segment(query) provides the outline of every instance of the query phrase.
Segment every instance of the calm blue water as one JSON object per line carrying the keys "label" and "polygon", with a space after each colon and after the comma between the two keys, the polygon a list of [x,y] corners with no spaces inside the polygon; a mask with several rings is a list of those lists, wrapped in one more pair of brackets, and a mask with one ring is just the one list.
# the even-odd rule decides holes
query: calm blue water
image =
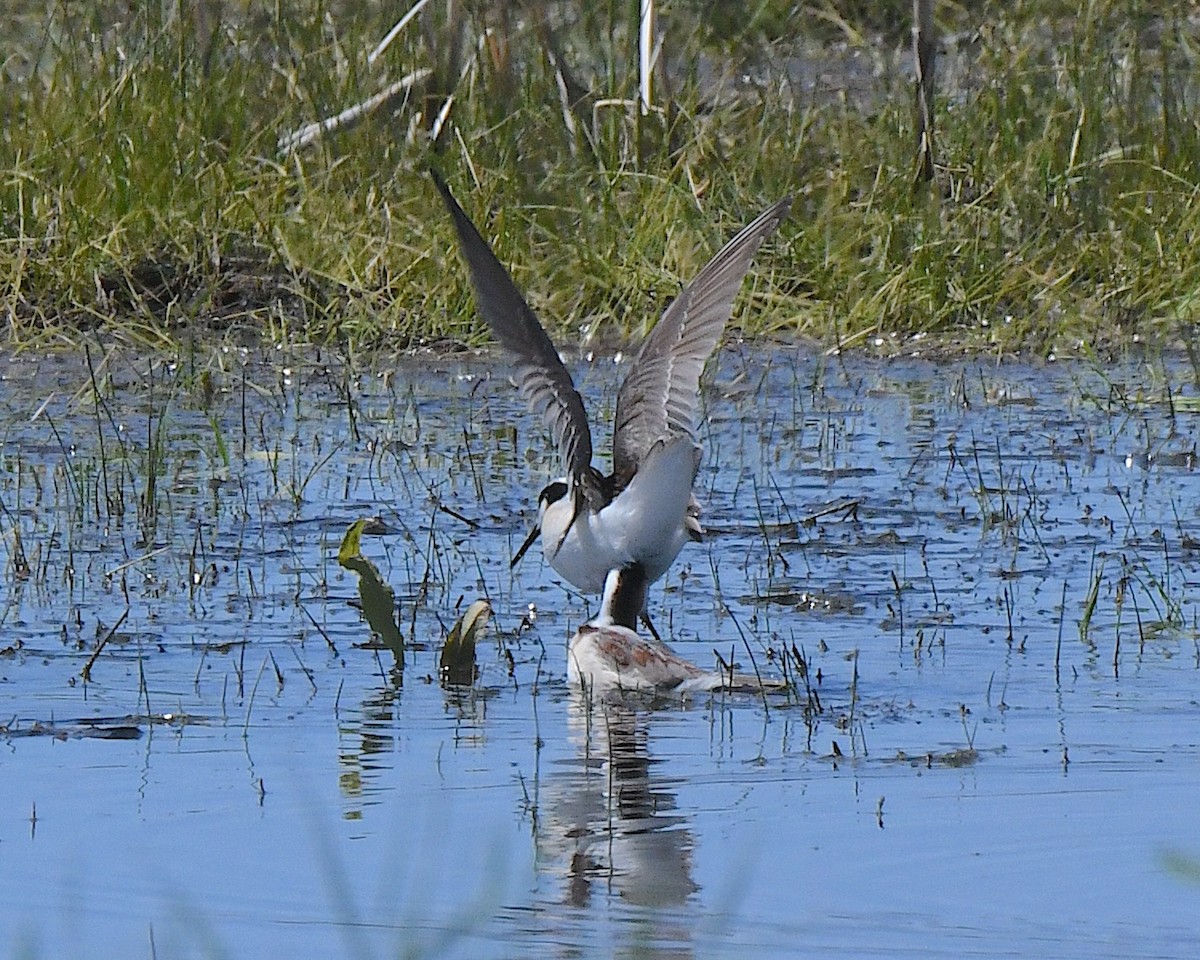
{"label": "calm blue water", "polygon": [[[1200,656],[1196,632],[1200,505],[1194,453],[1200,403],[1190,367],[1145,361],[1112,368],[818,358],[805,348],[765,353],[729,346],[708,392],[702,490],[708,541],[688,548],[652,598],[653,617],[680,651],[706,665],[729,651],[771,673],[792,644],[807,658],[822,710],[813,715],[798,697],[703,699],[684,705],[589,711],[565,686],[565,641],[589,610],[535,555],[507,570],[554,460],[539,426],[525,414],[503,368],[475,359],[416,358],[380,375],[354,375],[310,355],[230,353],[178,365],[94,352],[100,402],[81,356],[2,359],[0,710],[0,943],[7,954],[27,957],[496,956],[1190,957],[1200,936]],[[362,547],[395,590],[410,650],[401,684],[357,613],[357,580],[335,560],[346,527],[374,514],[390,528]],[[474,691],[444,692],[434,680],[443,633],[469,601],[486,594],[496,608]],[[621,366],[610,359],[578,366],[592,411],[610,417]],[[515,634],[532,602],[536,626]]]}

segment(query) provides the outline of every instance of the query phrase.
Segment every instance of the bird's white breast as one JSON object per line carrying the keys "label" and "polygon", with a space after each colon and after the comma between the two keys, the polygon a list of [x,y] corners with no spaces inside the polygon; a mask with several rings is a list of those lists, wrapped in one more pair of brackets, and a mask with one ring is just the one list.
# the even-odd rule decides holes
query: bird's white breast
{"label": "bird's white breast", "polygon": [[543,553],[554,570],[585,593],[600,593],[608,572],[635,562],[643,566],[648,583],[661,578],[690,537],[686,524],[699,451],[689,437],[682,437],[653,448],[627,487],[609,505],[594,513],[585,509],[571,523],[574,506],[569,495],[548,506],[542,519]]}

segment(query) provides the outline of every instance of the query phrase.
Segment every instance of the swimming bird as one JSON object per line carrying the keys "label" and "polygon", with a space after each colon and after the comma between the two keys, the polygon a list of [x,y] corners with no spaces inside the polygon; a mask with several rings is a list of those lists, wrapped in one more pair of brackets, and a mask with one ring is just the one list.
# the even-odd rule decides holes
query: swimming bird
{"label": "swimming bird", "polygon": [[635,632],[636,621],[644,606],[648,581],[644,570],[637,563],[610,571],[606,579],[600,614],[579,628],[570,641],[568,652],[568,677],[571,685],[590,696],[609,697],[615,694],[636,693],[675,697],[706,691],[758,691],[783,688],[779,682],[723,671],[707,671],[680,656],[663,643],[647,641]]}
{"label": "swimming bird", "polygon": [[696,424],[700,374],[722,335],[752,257],[790,209],[790,197],[776,202],[732,239],[668,307],[643,344],[619,390],[613,434],[613,472],[606,476],[593,466],[591,430],[580,395],[550,338],[500,262],[436,171],[430,171],[451,217],[472,279],[477,306],[493,335],[515,360],[517,385],[531,410],[545,418],[567,472],[546,486],[538,497],[538,522],[511,562],[515,566],[540,533],[546,560],[558,574],[585,593],[601,593],[610,570],[638,565],[649,584],[662,577],[686,542],[700,538],[699,507],[691,491],[701,458]]}

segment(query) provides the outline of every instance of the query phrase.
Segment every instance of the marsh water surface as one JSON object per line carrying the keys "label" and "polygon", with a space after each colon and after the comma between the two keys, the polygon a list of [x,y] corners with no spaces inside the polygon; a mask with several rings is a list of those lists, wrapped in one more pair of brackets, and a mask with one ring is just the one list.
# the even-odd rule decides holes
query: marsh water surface
{"label": "marsh water surface", "polygon": [[[111,355],[10,356],[1,361],[3,579],[0,583],[0,950],[28,957],[495,956],[1189,957],[1200,941],[1200,653],[1195,620],[1200,564],[1199,400],[1192,368],[1165,360],[1025,366],[815,357],[808,349],[756,350],[728,345],[708,389],[700,489],[708,540],[688,547],[650,599],[654,620],[680,652],[707,666],[721,656],[793,682],[792,693],[599,707],[566,688],[564,644],[590,602],[562,587],[535,550],[510,573],[538,491],[557,470],[541,426],[525,413],[503,366],[484,358],[413,358],[381,373],[357,373],[312,354],[233,350],[203,363]],[[357,577],[336,562],[345,530],[363,516],[381,520],[361,548],[396,594],[398,626],[408,645],[402,675],[361,618]],[[456,615],[481,596],[495,609],[473,688],[438,685],[438,650]],[[577,365],[594,416],[610,417],[623,364],[609,357]]]}

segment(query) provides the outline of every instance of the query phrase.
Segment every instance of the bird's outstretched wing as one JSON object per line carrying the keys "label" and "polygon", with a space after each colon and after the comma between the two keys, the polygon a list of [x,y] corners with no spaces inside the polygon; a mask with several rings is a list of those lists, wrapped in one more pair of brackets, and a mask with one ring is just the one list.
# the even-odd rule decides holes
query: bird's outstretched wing
{"label": "bird's outstretched wing", "polygon": [[774,232],[790,208],[791,197],[777,201],[727,243],[666,310],[644,342],[618,394],[613,446],[614,481],[619,492],[656,442],[685,434],[695,439],[700,377],[707,361],[720,340],[732,310],[732,305],[753,257],[765,239]]}
{"label": "bird's outstretched wing", "polygon": [[445,182],[435,170],[429,170],[454,223],[461,250],[469,268],[479,311],[494,336],[515,360],[518,386],[530,409],[543,417],[558,448],[568,476],[587,487],[592,486],[592,445],[590,431],[582,400],[569,373],[536,316],[485,240],[454,198]]}

